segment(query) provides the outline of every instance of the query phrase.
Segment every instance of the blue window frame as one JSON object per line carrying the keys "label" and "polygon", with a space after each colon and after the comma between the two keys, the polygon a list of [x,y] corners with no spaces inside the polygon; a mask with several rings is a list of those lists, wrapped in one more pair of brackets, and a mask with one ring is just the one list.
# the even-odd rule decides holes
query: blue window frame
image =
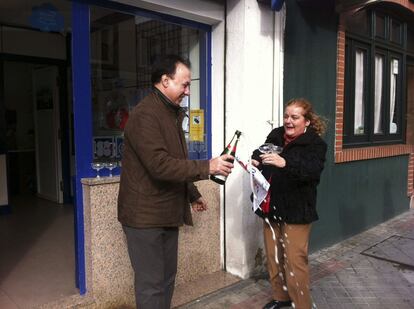
{"label": "blue window frame", "polygon": [[[199,92],[200,96],[199,108],[205,110],[205,139],[206,145],[201,145],[201,142],[189,142],[189,154],[191,159],[206,159],[211,157],[211,26],[146,10],[127,5],[106,1],[92,1],[73,1],[72,6],[72,67],[73,89],[74,138],[75,144],[76,175],[75,180],[75,214],[76,238],[75,242],[76,250],[76,282],[81,294],[86,294],[86,282],[84,225],[81,178],[95,177],[96,173],[91,167],[94,156],[94,151],[92,146],[93,134],[93,108],[92,104],[93,96],[91,77],[91,28],[90,14],[92,5],[132,16],[141,16],[161,22],[197,30],[201,33],[199,43],[199,56],[200,64],[199,68],[200,80]],[[119,169],[115,169],[114,174],[119,174]],[[204,147],[202,153],[199,147]]]}

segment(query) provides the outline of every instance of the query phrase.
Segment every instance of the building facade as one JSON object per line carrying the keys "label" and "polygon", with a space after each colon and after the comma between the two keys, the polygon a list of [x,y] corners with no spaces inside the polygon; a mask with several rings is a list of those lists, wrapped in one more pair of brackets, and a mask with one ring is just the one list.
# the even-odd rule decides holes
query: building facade
{"label": "building facade", "polygon": [[[120,174],[121,167],[100,169],[99,163],[119,162],[122,154],[123,130],[129,112],[149,90],[151,62],[158,56],[169,53],[178,53],[192,61],[191,97],[184,102],[189,120],[183,124],[191,159],[206,159],[218,155],[236,130],[243,132],[237,155],[244,160],[263,142],[272,128],[282,125],[284,102],[294,97],[306,97],[313,103],[316,111],[328,120],[328,131],[325,137],[328,144],[327,160],[318,193],[318,211],[321,219],[313,226],[311,251],[332,244],[388,219],[408,209],[413,196],[413,108],[414,6],[412,1],[315,1],[300,0],[286,1],[229,0],[155,1],[133,0],[111,1],[71,1],[56,0],[46,3],[34,2],[22,9],[19,1],[2,5],[1,30],[2,43],[0,53],[2,75],[0,117],[0,149],[8,158],[7,170],[0,177],[0,183],[7,182],[9,195],[2,193],[2,209],[14,210],[7,197],[30,186],[34,195],[59,203],[73,203],[75,228],[76,284],[80,295],[66,298],[67,305],[82,304],[98,308],[132,304],[132,274],[121,227],[116,218],[116,200],[119,177],[94,177]],[[210,205],[208,212],[195,215],[195,227],[183,227],[180,235],[178,286],[187,284],[217,272],[226,272],[238,278],[246,278],[264,270],[262,222],[251,210],[249,176],[237,165],[224,186],[219,186],[209,180],[197,184]],[[23,79],[7,77],[30,71],[31,78],[26,80],[29,98],[15,100],[22,89]],[[27,100],[32,107],[11,103]]]}
{"label": "building facade", "polygon": [[319,189],[318,206],[320,220],[313,228],[313,248],[319,248],[334,243],[395,216],[412,206],[413,186],[413,145],[412,136],[413,92],[412,62],[413,52],[413,5],[412,1],[338,1],[327,7],[319,2],[303,1],[287,2],[287,21],[285,37],[284,97],[303,96],[309,98],[314,103],[317,110],[328,119],[328,131],[326,137],[329,146],[326,166]]}

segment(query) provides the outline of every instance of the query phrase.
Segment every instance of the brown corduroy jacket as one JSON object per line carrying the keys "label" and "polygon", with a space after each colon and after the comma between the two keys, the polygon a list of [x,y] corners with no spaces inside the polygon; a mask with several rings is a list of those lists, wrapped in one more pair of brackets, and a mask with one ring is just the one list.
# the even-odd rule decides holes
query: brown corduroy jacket
{"label": "brown corduroy jacket", "polygon": [[182,130],[182,122],[184,114],[181,109],[162,101],[159,94],[154,91],[146,97],[132,110],[124,132],[124,144],[120,185],[118,200],[118,220],[124,225],[137,228],[164,227],[173,227],[185,224],[192,225],[190,204],[201,196],[193,182],[208,178],[209,170],[209,160],[188,160],[188,154],[184,134]]}

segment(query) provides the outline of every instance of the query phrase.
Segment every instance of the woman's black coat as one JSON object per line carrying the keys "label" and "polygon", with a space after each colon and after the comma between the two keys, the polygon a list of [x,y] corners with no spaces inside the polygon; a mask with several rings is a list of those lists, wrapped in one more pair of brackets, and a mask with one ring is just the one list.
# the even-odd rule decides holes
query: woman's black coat
{"label": "woman's black coat", "polygon": [[[283,222],[293,224],[306,224],[318,220],[316,205],[317,192],[316,188],[319,183],[321,173],[324,167],[325,157],[327,149],[327,145],[313,128],[308,128],[306,132],[284,146],[284,128],[280,127],[271,131],[265,142],[284,147],[280,156],[284,158],[286,162],[286,166],[282,168],[266,165],[260,165],[258,169],[263,169],[262,173],[268,180],[271,175],[271,184],[270,189],[271,193],[270,208],[269,214],[257,213],[263,217],[267,217],[272,221]],[[252,158],[261,162],[259,150],[255,150],[253,154]]]}

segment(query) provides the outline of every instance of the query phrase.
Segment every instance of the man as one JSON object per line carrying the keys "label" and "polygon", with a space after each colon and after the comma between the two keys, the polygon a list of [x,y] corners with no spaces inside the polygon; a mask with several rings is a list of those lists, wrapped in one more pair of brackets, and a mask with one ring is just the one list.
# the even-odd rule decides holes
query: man
{"label": "man", "polygon": [[233,167],[232,163],[225,161],[233,158],[228,154],[208,160],[189,160],[182,125],[182,121],[185,115],[180,106],[182,99],[190,94],[190,84],[191,80],[190,63],[178,56],[170,55],[154,63],[152,75],[153,91],[138,104],[131,113],[124,132],[124,147],[118,205],[118,218],[122,225],[126,235],[130,260],[135,273],[135,293],[137,308],[142,309],[170,309],[177,267],[178,227],[184,224],[192,225],[190,203],[195,211],[205,211],[208,205],[192,182],[207,179],[209,175],[228,175]]}

